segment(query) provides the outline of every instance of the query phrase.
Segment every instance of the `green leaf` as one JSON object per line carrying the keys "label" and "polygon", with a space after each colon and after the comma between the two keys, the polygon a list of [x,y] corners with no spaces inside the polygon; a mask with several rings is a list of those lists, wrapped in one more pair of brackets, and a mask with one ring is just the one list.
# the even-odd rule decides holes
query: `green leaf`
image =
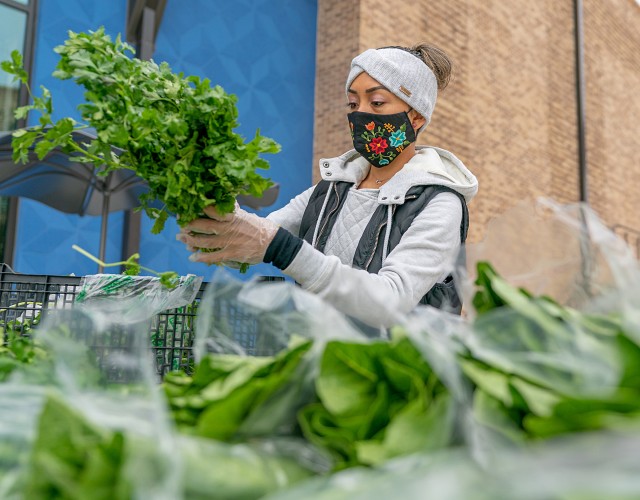
{"label": "green leaf", "polygon": [[27,72],[23,69],[23,58],[21,54],[18,50],[13,50],[11,53],[11,61],[2,61],[0,64],[2,70],[10,74],[14,75],[14,81],[17,80],[21,81],[24,85],[28,84],[28,76]]}
{"label": "green leaf", "polygon": [[55,142],[48,141],[43,139],[38,142],[35,146],[34,150],[38,158],[38,159],[42,159],[49,154],[52,150],[56,148],[57,146]]}
{"label": "green leaf", "polygon": [[155,219],[154,223],[151,230],[152,234],[157,234],[161,233],[168,218],[168,213],[165,211],[160,211]]}
{"label": "green leaf", "polygon": [[[242,427],[242,432],[252,436],[257,432],[265,432],[265,427],[256,429],[242,425],[248,419],[259,419],[255,412],[263,414],[262,406],[266,404],[269,410],[283,417],[291,413],[291,407],[296,401],[283,396],[274,406],[273,400],[285,386],[293,382],[290,378],[311,345],[309,340],[295,344],[272,357],[259,358],[244,356],[222,355],[211,355],[199,365],[193,378],[192,388],[184,393],[188,398],[184,400],[185,405],[191,404],[194,409],[193,402],[204,411],[197,417],[196,432],[202,436],[224,440],[232,439]],[[266,427],[269,431],[278,426],[278,421]],[[169,403],[174,404],[176,399],[171,399]],[[196,399],[188,399],[196,395]]]}
{"label": "green leaf", "polygon": [[635,342],[631,340],[624,334],[620,334],[616,337],[617,341],[618,350],[620,357],[620,363],[622,367],[622,372],[619,383],[619,387],[624,388],[631,388],[640,389],[640,346]]}
{"label": "green leaf", "polygon": [[459,363],[465,375],[480,389],[499,401],[509,408],[513,403],[512,395],[509,386],[509,376],[496,370],[485,364],[472,359],[460,359]]}
{"label": "green leaf", "polygon": [[210,438],[222,440],[228,440],[233,437],[241,423],[247,416],[253,405],[253,401],[265,388],[265,381],[259,379],[237,388],[228,394],[222,399],[217,400],[218,404],[209,404],[207,408],[202,414],[195,429],[199,435]]}
{"label": "green leaf", "polygon": [[320,398],[327,409],[334,415],[346,415],[363,413],[376,397],[376,386],[379,376],[380,368],[376,361],[377,353],[383,350],[388,350],[388,346],[383,343],[355,344],[334,341],[327,344],[322,357],[320,367],[320,373],[316,381],[316,389]]}
{"label": "green leaf", "polygon": [[518,412],[511,411],[504,406],[501,402],[494,398],[483,390],[478,389],[474,392],[473,407],[473,413],[477,423],[484,427],[485,431],[492,433],[495,437],[499,437],[509,443],[523,443],[526,437],[521,427],[521,417]]}
{"label": "green leaf", "polygon": [[377,465],[393,457],[419,452],[431,451],[443,448],[451,443],[454,426],[454,408],[453,401],[449,394],[443,393],[437,397],[429,407],[425,409],[421,402],[413,402],[404,407],[391,421],[386,429],[384,440],[379,443],[369,441],[356,443],[356,447],[359,461],[364,464]]}
{"label": "green leaf", "polygon": [[34,107],[30,106],[22,106],[15,109],[14,114],[15,119],[18,120],[24,119],[27,117],[28,113]]}
{"label": "green leaf", "polygon": [[556,405],[563,397],[547,389],[542,388],[534,384],[528,382],[520,378],[512,377],[510,380],[510,384],[520,395],[525,402],[528,408],[534,415],[547,416],[551,415]]}
{"label": "green leaf", "polygon": [[310,404],[301,409],[298,415],[298,419],[303,434],[310,442],[327,451],[331,454],[335,461],[334,469],[338,470],[353,466],[358,464],[357,458],[356,445],[352,432],[337,425],[335,421],[335,417],[320,403]]}
{"label": "green leaf", "polygon": [[83,417],[56,398],[50,397],[46,401],[39,420],[37,435],[32,454],[32,463],[25,496],[29,498],[85,498],[89,491],[91,498],[102,499],[128,499],[132,493],[128,478],[123,474],[124,452],[124,437],[120,434],[102,430],[89,424]]}

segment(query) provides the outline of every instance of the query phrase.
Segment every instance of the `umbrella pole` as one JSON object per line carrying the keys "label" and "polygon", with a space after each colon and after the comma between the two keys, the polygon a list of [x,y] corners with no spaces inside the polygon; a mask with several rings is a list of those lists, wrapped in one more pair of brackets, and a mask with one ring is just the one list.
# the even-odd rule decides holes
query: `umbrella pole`
{"label": "umbrella pole", "polygon": [[[110,193],[106,192],[104,195],[102,211],[101,230],[100,238],[99,257],[100,261],[105,262],[106,255],[106,247],[107,229],[109,209]],[[99,265],[98,269],[98,273],[102,273],[104,269],[102,265]]]}

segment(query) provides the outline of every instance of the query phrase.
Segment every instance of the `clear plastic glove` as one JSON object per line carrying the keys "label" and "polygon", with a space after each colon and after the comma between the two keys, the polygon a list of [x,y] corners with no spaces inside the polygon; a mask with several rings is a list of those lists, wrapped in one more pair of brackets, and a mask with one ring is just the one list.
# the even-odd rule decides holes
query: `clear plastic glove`
{"label": "clear plastic glove", "polygon": [[279,227],[274,222],[245,211],[237,203],[234,212],[230,214],[220,215],[214,207],[207,207],[204,211],[209,218],[196,219],[182,228],[176,239],[186,244],[189,250],[195,252],[188,258],[192,261],[210,264],[237,262],[253,264],[262,262],[267,249],[274,237]]}

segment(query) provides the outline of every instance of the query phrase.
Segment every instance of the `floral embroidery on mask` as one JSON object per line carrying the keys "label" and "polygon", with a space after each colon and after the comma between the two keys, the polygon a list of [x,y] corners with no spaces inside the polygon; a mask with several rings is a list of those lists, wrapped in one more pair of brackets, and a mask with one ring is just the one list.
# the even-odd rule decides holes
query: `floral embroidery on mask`
{"label": "floral embroidery on mask", "polygon": [[389,137],[391,145],[394,147],[398,147],[403,146],[403,145],[406,140],[406,135],[404,131],[402,130],[396,130]]}
{"label": "floral embroidery on mask", "polygon": [[372,165],[376,167],[381,167],[389,164],[408,146],[416,140],[416,136],[407,112],[382,115],[378,114],[354,111],[348,115],[351,135],[355,149]]}
{"label": "floral embroidery on mask", "polygon": [[375,153],[380,154],[384,153],[388,146],[386,139],[379,137],[374,137],[369,144],[370,149]]}

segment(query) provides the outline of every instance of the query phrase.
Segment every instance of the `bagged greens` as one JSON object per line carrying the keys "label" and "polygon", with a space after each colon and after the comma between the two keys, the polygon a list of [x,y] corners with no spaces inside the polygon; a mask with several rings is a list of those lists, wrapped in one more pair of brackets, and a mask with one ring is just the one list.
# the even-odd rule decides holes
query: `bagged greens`
{"label": "bagged greens", "polygon": [[125,459],[125,436],[120,432],[114,432],[96,428],[60,400],[49,396],[40,416],[36,439],[33,446],[28,477],[25,490],[25,497],[35,500],[57,498],[68,500],[79,500],[90,498],[98,500],[125,500],[132,497],[132,488],[123,471]]}
{"label": "bagged greens", "polygon": [[288,397],[287,386],[303,378],[297,369],[303,357],[311,346],[311,342],[301,340],[274,356],[256,357],[218,354],[205,356],[197,366],[192,378],[181,372],[171,372],[164,378],[164,389],[176,423],[183,430],[202,436],[227,441],[249,436],[263,435],[267,432],[273,432],[281,426],[290,428],[294,423],[280,420],[290,414],[290,407],[298,402]]}
{"label": "bagged greens", "polygon": [[269,493],[285,488],[315,475],[312,467],[308,467],[301,458],[306,451],[303,443],[293,443],[286,451],[281,450],[277,441],[254,443],[228,444],[213,440],[183,435],[177,441],[179,453],[184,463],[183,489],[185,500],[229,500],[258,499]]}
{"label": "bagged greens", "polygon": [[453,403],[446,389],[424,359],[406,337],[400,337],[389,342],[353,343],[336,341],[327,343],[320,362],[320,370],[315,383],[319,402],[308,405],[300,411],[299,418],[303,433],[308,440],[331,452],[335,460],[335,469],[341,469],[361,464],[377,465],[392,457],[426,449],[437,449],[451,444],[453,439]]}
{"label": "bagged greens", "polygon": [[462,370],[475,385],[474,400],[474,414],[479,421],[512,440],[519,441],[526,438],[543,438],[585,430],[614,429],[640,425],[640,346],[623,331],[621,319],[616,315],[585,313],[561,306],[548,297],[534,297],[524,290],[511,286],[499,276],[488,263],[480,262],[478,266],[478,291],[473,301],[478,314],[471,333],[462,340],[468,351],[459,359]]}

